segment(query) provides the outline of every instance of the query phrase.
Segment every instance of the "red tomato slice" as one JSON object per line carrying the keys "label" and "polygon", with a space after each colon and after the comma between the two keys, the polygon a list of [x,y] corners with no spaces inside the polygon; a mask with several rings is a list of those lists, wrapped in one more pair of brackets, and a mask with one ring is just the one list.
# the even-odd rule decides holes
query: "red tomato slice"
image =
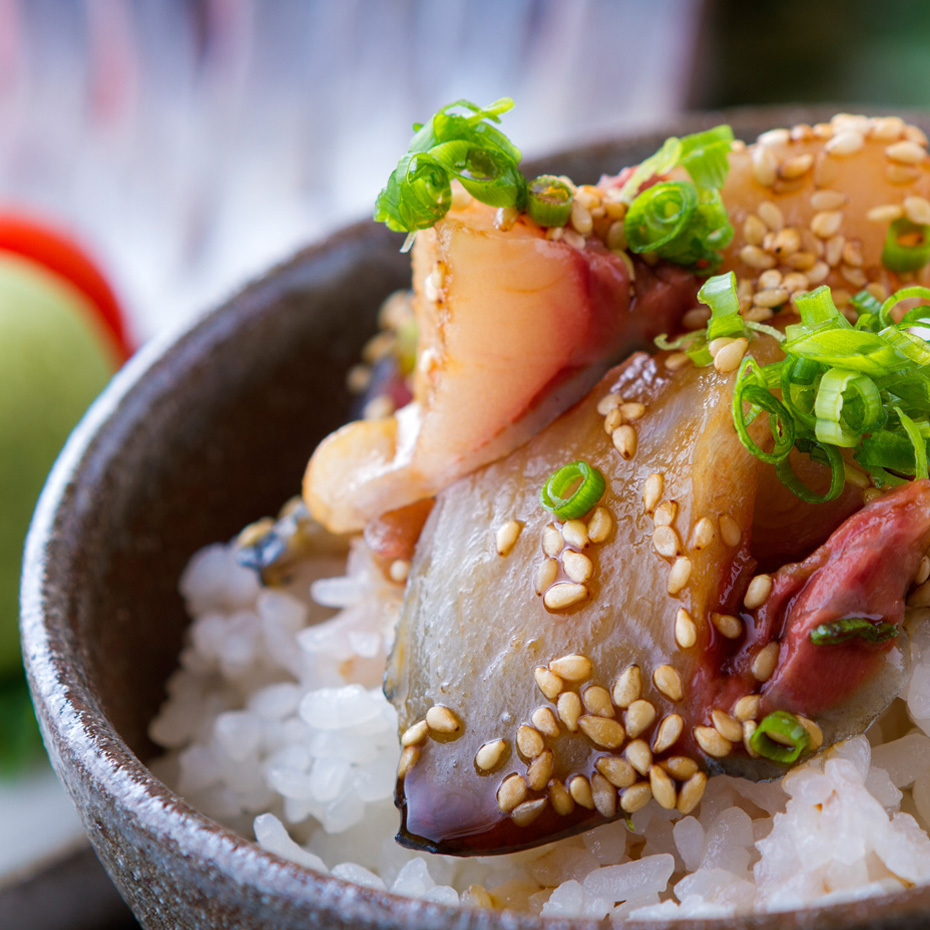
{"label": "red tomato slice", "polygon": [[32,260],[66,280],[86,297],[97,311],[107,333],[111,338],[120,363],[124,362],[132,353],[133,348],[127,334],[123,315],[118,301],[111,287],[93,262],[80,246],[68,236],[44,223],[17,214],[0,212],[0,250],[11,252]]}

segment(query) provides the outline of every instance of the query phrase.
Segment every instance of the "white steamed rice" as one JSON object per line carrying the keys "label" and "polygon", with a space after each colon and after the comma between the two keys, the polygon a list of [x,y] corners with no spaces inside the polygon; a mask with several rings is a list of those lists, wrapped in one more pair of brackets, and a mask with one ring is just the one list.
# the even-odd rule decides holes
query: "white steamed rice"
{"label": "white steamed rice", "polygon": [[[392,802],[398,750],[396,713],[381,693],[381,679],[402,589],[381,579],[362,544],[355,543],[345,577],[313,581],[309,599],[305,574],[286,588],[261,588],[254,572],[237,565],[233,544],[208,546],[192,559],[180,584],[193,620],[178,670],[168,684],[168,698],[151,727],[151,737],[168,751],[154,768],[163,779],[205,814],[256,840],[268,850],[312,869],[376,888],[444,903],[519,908],[547,915],[624,918],[715,917],[860,898],[930,881],[930,625],[930,611],[913,612],[910,620],[913,673],[900,698],[868,732],[795,769],[778,783],[754,783],[728,777],[712,778],[696,815],[681,818],[652,804],[633,816],[635,834],[618,821],[569,839],[518,854],[468,859],[418,854],[394,843],[399,818]],[[339,609],[328,620],[320,607]]]}

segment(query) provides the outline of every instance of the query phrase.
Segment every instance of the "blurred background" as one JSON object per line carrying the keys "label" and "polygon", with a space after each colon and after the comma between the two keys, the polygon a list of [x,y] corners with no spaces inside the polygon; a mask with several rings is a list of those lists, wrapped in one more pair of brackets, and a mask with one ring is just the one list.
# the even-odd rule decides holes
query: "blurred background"
{"label": "blurred background", "polygon": [[347,222],[369,215],[375,197],[409,140],[410,126],[459,96],[484,104],[507,94],[518,103],[502,127],[526,155],[664,123],[685,110],[787,102],[829,102],[897,108],[926,107],[930,85],[930,6],[920,0],[782,0],[776,5],[726,0],[248,0],[0,0],[0,820],[6,829],[0,848],[0,927],[133,927],[82,844],[80,825],[44,760],[25,691],[15,630],[20,552],[29,514],[55,453],[83,409],[130,353],[153,335],[179,327],[291,252]]}

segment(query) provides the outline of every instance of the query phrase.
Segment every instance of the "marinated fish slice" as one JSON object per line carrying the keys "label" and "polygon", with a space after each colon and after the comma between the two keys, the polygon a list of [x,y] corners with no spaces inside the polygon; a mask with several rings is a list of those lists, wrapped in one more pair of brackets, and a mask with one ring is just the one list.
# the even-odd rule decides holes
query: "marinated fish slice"
{"label": "marinated fish slice", "polygon": [[[729,416],[732,376],[690,367],[671,373],[659,359],[639,354],[608,375],[588,397],[524,447],[440,493],[417,547],[386,688],[398,711],[403,732],[436,707],[448,707],[461,724],[453,733],[430,732],[398,785],[398,802],[403,812],[402,842],[441,852],[479,854],[529,846],[635,810],[658,790],[667,803],[698,768],[688,761],[674,764],[682,781],[652,768],[653,760],[692,755],[695,743],[685,722],[693,716],[691,691],[711,642],[720,637],[710,627],[709,613],[739,598],[744,576],[753,574],[748,535],[758,462],[740,444]],[[602,470],[608,486],[597,520],[561,526],[539,503],[539,489],[554,470],[579,458]],[[509,556],[499,555],[494,543],[497,528],[514,519],[523,529]],[[610,409],[627,411],[620,438],[604,431]],[[571,580],[580,555],[591,564],[587,581]]]}
{"label": "marinated fish slice", "polygon": [[433,228],[419,233],[414,248],[414,304],[420,331],[413,402],[391,417],[348,424],[322,442],[311,460],[304,480],[304,495],[315,517],[335,532],[356,531],[382,513],[431,496],[447,484],[519,446],[592,388],[611,360],[645,345],[657,334],[671,331],[694,302],[697,285],[693,276],[678,267],[635,262],[636,283],[631,283],[629,260],[609,251],[594,237],[581,248],[546,238],[544,231],[524,216],[506,231],[495,226],[493,209],[474,201],[453,211]]}

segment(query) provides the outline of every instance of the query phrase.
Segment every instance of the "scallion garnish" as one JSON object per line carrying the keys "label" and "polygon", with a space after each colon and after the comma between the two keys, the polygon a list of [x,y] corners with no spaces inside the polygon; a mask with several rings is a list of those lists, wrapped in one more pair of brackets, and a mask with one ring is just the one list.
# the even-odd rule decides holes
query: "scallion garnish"
{"label": "scallion garnish", "polygon": [[912,222],[903,216],[892,222],[889,227],[881,258],[883,265],[890,270],[897,273],[913,272],[923,268],[930,259],[930,227]]}
{"label": "scallion garnish", "polygon": [[541,175],[528,184],[526,209],[529,216],[539,225],[545,227],[564,226],[570,217],[574,196],[571,187],[561,178],[551,175]]}
{"label": "scallion garnish", "polygon": [[777,763],[787,765],[796,761],[802,753],[808,750],[811,744],[810,737],[806,729],[796,716],[785,711],[778,710],[768,714],[758,725],[749,738],[750,747],[761,756]]}
{"label": "scallion garnish", "polygon": [[600,500],[604,493],[606,486],[605,480],[601,471],[582,460],[564,466],[551,475],[542,488],[540,494],[542,506],[553,513],[560,520],[578,519],[585,516]]}
{"label": "scallion garnish", "polygon": [[894,624],[883,621],[874,621],[859,617],[854,618],[844,618],[819,624],[810,631],[809,636],[810,642],[815,645],[837,645],[856,639],[872,643],[884,643],[897,636],[899,628]]}

